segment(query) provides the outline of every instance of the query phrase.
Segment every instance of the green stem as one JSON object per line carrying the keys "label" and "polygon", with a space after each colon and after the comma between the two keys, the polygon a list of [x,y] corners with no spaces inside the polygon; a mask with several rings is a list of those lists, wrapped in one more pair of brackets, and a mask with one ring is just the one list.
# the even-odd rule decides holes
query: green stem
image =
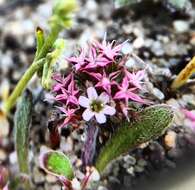
{"label": "green stem", "polygon": [[21,95],[25,88],[27,84],[37,70],[43,66],[44,61],[43,59],[39,59],[41,60],[32,63],[32,64],[24,74],[13,91],[12,93],[6,101],[3,106],[3,111],[6,113],[8,113],[13,106],[15,105],[17,98]]}
{"label": "green stem", "polygon": [[56,25],[52,30],[50,34],[48,36],[40,52],[37,56],[36,58],[35,56],[35,60],[38,60],[45,57],[49,50],[51,49],[59,34],[59,32],[63,29],[58,25]]}
{"label": "green stem", "polygon": [[3,111],[7,114],[10,110],[15,104],[17,100],[17,99],[22,93],[27,85],[29,81],[33,76],[39,69],[42,69],[44,63],[42,58],[44,58],[53,45],[58,36],[58,35],[62,28],[58,25],[56,25],[48,36],[40,52],[35,58],[32,64],[24,74],[9,97],[3,106]]}

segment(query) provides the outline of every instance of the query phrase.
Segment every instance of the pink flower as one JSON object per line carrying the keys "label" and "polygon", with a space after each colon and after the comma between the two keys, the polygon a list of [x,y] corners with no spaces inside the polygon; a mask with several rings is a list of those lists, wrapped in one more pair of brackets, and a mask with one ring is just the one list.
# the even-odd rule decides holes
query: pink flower
{"label": "pink flower", "polygon": [[129,90],[129,81],[127,77],[124,77],[121,85],[118,85],[119,90],[120,91],[116,93],[114,97],[114,99],[124,99],[127,105],[128,105],[128,103],[129,99],[140,103],[145,103],[145,101],[135,93],[133,92],[137,89],[135,88],[130,88]]}
{"label": "pink flower", "polygon": [[87,97],[81,96],[79,98],[79,103],[82,107],[86,108],[82,115],[84,120],[87,121],[88,121],[94,117],[94,115],[97,121],[97,122],[101,124],[106,122],[106,116],[104,115],[114,115],[116,112],[115,108],[114,108],[110,106],[106,105],[109,101],[109,96],[104,92],[99,95],[101,96],[98,96],[98,95],[95,88],[93,87],[89,87],[87,90],[88,99]]}
{"label": "pink flower", "polygon": [[103,76],[102,74],[100,78],[98,78],[99,82],[94,86],[96,87],[100,87],[104,89],[110,96],[111,94],[111,86],[117,83],[116,82],[116,81],[113,80],[120,74],[120,71],[112,72],[114,73],[109,74],[109,76],[107,76],[105,71],[103,71]]}
{"label": "pink flower", "polygon": [[116,46],[114,46],[115,41],[110,42],[112,43],[107,43],[105,37],[102,43],[102,44],[98,42],[95,43],[95,45],[100,51],[100,53],[104,55],[111,60],[114,60],[114,57],[121,51],[122,47],[123,44],[120,44]]}
{"label": "pink flower", "polygon": [[67,88],[69,83],[72,78],[72,74],[70,74],[65,78],[63,77],[59,74],[54,74],[52,78],[57,82],[53,87],[52,90],[53,92],[57,92],[64,88]]}
{"label": "pink flower", "polygon": [[[148,101],[141,98],[140,93],[143,89],[142,85],[145,74],[145,70],[134,72],[128,71],[125,65],[129,55],[123,56],[118,62],[115,58],[119,56],[122,47],[125,42],[116,46],[114,40],[110,43],[107,42],[105,37],[102,43],[96,42],[90,45],[86,48],[81,49],[79,56],[73,56],[67,59],[71,63],[69,72],[65,78],[60,75],[54,75],[53,78],[57,83],[53,86],[54,98],[56,100],[63,105],[62,106],[61,110],[66,116],[64,123],[66,125],[71,122],[76,117],[80,122],[83,118],[86,122],[94,118],[99,123],[105,123],[107,118],[106,115],[113,116],[117,110],[118,116],[122,116],[128,120],[129,111],[132,107],[129,107],[129,101],[145,104],[149,103]],[[111,100],[116,107],[112,107],[108,104]],[[87,97],[81,96],[79,95],[87,93]],[[97,88],[100,95],[97,94]],[[84,112],[82,107],[86,108]],[[88,86],[94,86],[89,88]]]}
{"label": "pink flower", "polygon": [[54,86],[54,90],[52,91],[57,92],[57,94],[55,98],[55,100],[59,101],[66,102],[66,105],[71,104],[78,105],[78,100],[77,96],[79,92],[79,91],[76,87],[75,81],[73,75],[74,74],[71,74],[66,77],[66,78],[61,81],[60,81]]}
{"label": "pink flower", "polygon": [[100,54],[97,53],[97,49],[94,47],[90,47],[88,57],[86,59],[88,62],[88,64],[86,65],[84,69],[95,68],[99,66],[103,67],[110,63],[111,61],[108,59],[104,57]]}
{"label": "pink flower", "polygon": [[141,70],[135,73],[133,73],[135,72],[131,73],[125,69],[125,73],[130,83],[132,84],[139,89],[142,89],[141,83],[141,79],[142,81],[145,75],[145,70]]}
{"label": "pink flower", "polygon": [[66,109],[63,107],[58,107],[59,110],[63,113],[64,113],[66,118],[65,119],[62,125],[62,126],[66,126],[71,123],[75,121],[76,117],[76,114],[75,113],[77,109],[72,109],[68,108]]}
{"label": "pink flower", "polygon": [[80,70],[82,66],[84,66],[86,62],[85,63],[86,55],[86,50],[85,49],[81,49],[80,55],[77,57],[71,56],[73,57],[67,58],[67,60],[75,65],[75,67],[76,71]]}

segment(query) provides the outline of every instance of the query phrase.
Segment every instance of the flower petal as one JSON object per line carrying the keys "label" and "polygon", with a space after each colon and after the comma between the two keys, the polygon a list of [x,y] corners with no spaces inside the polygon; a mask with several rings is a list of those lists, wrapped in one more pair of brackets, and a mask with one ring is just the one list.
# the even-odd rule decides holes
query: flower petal
{"label": "flower petal", "polygon": [[105,114],[110,115],[114,115],[116,113],[116,109],[113,107],[106,105],[105,105],[104,109],[101,111]]}
{"label": "flower petal", "polygon": [[95,113],[95,117],[97,121],[97,122],[101,124],[106,122],[106,116],[101,112],[99,113]]}
{"label": "flower petal", "polygon": [[94,87],[90,87],[87,89],[87,93],[89,100],[92,100],[97,99],[98,95],[95,88]]}
{"label": "flower petal", "polygon": [[90,109],[87,109],[83,112],[82,116],[85,121],[89,121],[94,115],[94,111],[93,113]]}
{"label": "flower petal", "polygon": [[101,93],[98,99],[105,104],[109,102],[109,98],[108,93],[107,95],[104,91],[103,93]]}
{"label": "flower petal", "polygon": [[90,107],[90,103],[89,99],[83,96],[80,96],[78,102],[79,100],[79,104],[83,107],[88,108]]}
{"label": "flower petal", "polygon": [[133,100],[140,103],[146,103],[143,99],[136,94],[132,92],[129,90],[128,89],[128,94],[127,94],[129,99]]}

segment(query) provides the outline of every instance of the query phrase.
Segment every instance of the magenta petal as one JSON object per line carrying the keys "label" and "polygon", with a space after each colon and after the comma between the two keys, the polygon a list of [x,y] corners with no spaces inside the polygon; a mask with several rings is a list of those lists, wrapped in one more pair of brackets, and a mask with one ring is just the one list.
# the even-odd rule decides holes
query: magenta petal
{"label": "magenta petal", "polygon": [[193,113],[193,112],[186,109],[182,109],[182,110],[186,117],[192,121],[195,121],[195,113]]}
{"label": "magenta petal", "polygon": [[145,103],[145,101],[136,94],[130,91],[128,91],[128,98],[132,100],[136,101],[140,103]]}
{"label": "magenta petal", "polygon": [[114,99],[121,99],[125,98],[125,96],[124,92],[120,91],[115,94]]}

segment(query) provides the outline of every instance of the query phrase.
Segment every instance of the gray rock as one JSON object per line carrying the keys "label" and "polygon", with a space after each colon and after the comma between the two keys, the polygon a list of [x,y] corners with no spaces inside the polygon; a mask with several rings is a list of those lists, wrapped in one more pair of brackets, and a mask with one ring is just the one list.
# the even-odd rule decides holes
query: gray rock
{"label": "gray rock", "polygon": [[137,165],[134,167],[134,171],[140,173],[142,173],[144,171],[144,167],[142,166]]}
{"label": "gray rock", "polygon": [[162,44],[161,45],[160,41],[154,41],[156,42],[152,43],[151,50],[154,54],[154,55],[159,56],[163,56],[165,52],[164,51]]}
{"label": "gray rock", "polygon": [[183,33],[188,31],[189,29],[189,23],[187,21],[181,20],[177,20],[173,22],[173,26],[174,28],[177,33]]}
{"label": "gray rock", "polygon": [[38,170],[39,169],[35,167],[33,170],[33,178],[35,183],[37,184],[41,184],[45,182],[45,176]]}
{"label": "gray rock", "polygon": [[107,188],[103,186],[100,186],[99,185],[98,190],[109,190]]}
{"label": "gray rock", "polygon": [[126,163],[132,165],[134,165],[136,163],[136,159],[132,156],[128,155],[123,158],[123,159],[125,162]]}

